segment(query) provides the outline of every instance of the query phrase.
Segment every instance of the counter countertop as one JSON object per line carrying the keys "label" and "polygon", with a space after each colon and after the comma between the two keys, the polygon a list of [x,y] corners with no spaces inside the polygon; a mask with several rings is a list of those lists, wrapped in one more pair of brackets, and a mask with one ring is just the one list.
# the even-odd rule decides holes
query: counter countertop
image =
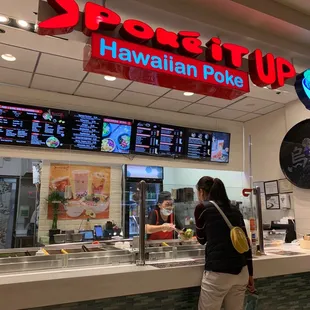
{"label": "counter countertop", "polygon": [[[132,265],[122,265],[111,267],[103,267],[64,269],[31,272],[19,274],[0,275],[0,296],[6,296],[2,299],[1,308],[8,310],[12,310],[75,302],[89,300],[93,300],[121,296],[140,294],[144,293],[200,286],[201,277],[203,272],[203,266],[199,265],[181,266],[172,268],[162,269],[147,265],[143,267]],[[305,272],[310,272],[310,250],[302,250],[299,246],[290,244],[279,247],[266,249],[267,255],[259,258],[254,259],[254,270],[256,278],[261,278],[291,274]],[[297,252],[301,254],[292,256],[286,255],[277,255],[272,252],[287,251]]]}

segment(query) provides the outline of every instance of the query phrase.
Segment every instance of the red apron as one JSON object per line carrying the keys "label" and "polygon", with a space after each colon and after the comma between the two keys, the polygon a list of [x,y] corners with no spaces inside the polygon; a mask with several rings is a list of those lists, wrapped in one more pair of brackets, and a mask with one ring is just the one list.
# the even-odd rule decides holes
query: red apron
{"label": "red apron", "polygon": [[[161,231],[159,232],[153,233],[149,235],[148,240],[162,240],[173,239],[174,235],[174,231],[169,232],[165,232]],[[167,223],[174,224],[173,220],[174,222],[173,214],[171,214],[168,218],[168,219]],[[155,210],[157,220],[156,221],[156,225],[160,225],[159,222],[159,217],[158,210]]]}

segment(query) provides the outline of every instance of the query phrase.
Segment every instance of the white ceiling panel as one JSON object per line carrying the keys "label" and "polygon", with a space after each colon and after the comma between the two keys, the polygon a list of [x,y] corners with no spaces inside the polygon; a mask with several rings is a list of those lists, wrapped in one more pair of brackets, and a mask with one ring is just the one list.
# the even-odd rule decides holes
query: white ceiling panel
{"label": "white ceiling panel", "polygon": [[246,122],[261,116],[260,114],[250,113],[247,114],[236,119],[235,120],[237,121]]}
{"label": "white ceiling panel", "polygon": [[106,100],[112,100],[119,95],[122,90],[92,84],[82,83],[82,84],[78,89],[75,94],[76,95],[85,97],[101,99]]}
{"label": "white ceiling panel", "polygon": [[157,96],[150,95],[139,93],[128,91],[123,91],[118,97],[113,100],[117,102],[125,103],[133,105],[142,106],[148,106],[158,98]]}
{"label": "white ceiling panel", "polygon": [[220,108],[215,107],[206,105],[198,104],[194,103],[179,112],[186,113],[197,115],[206,116],[210,114],[219,110]]}
{"label": "white ceiling panel", "polygon": [[73,94],[75,90],[78,86],[79,82],[75,81],[58,78],[52,77],[36,74],[33,79],[31,86],[31,88],[50,91],[55,92],[69,94]]}
{"label": "white ceiling panel", "polygon": [[7,61],[3,60],[0,56],[0,66],[3,67],[21,70],[24,71],[33,72],[34,69],[36,64],[39,53],[37,52],[24,49],[7,45],[3,44],[0,44],[0,55],[5,54],[9,54],[13,55],[16,59],[16,61],[10,62],[11,61]]}
{"label": "white ceiling panel", "polygon": [[248,112],[253,112],[266,107],[274,104],[274,102],[250,97],[247,97],[229,106],[229,109],[231,109]]}
{"label": "white ceiling panel", "polygon": [[164,110],[175,111],[179,111],[183,109],[191,103],[188,102],[171,99],[166,98],[162,97],[163,98],[160,98],[149,107]]}
{"label": "white ceiling panel", "polygon": [[37,68],[36,73],[69,79],[79,81],[83,79],[86,74],[83,70],[83,65],[82,61],[66,58],[50,55],[42,54]]}
{"label": "white ceiling panel", "polygon": [[202,95],[195,94],[191,96],[184,96],[184,91],[175,90],[171,90],[171,91],[167,93],[164,97],[172,99],[174,99],[191,102],[196,102],[206,96]]}
{"label": "white ceiling panel", "polygon": [[206,97],[197,102],[197,103],[202,104],[210,105],[215,107],[224,108],[236,101],[241,99],[241,97],[237,99],[233,100],[228,100],[212,97]]}
{"label": "white ceiling panel", "polygon": [[268,88],[263,88],[255,86],[252,83],[250,87],[251,90],[249,95],[252,97],[271,101],[281,103],[287,103],[297,99],[297,95],[294,88],[293,87],[289,87],[283,88],[277,90],[273,90]]}
{"label": "white ceiling panel", "polygon": [[246,115],[248,113],[236,110],[228,109],[222,109],[210,115],[210,117],[220,118],[222,119],[233,120],[242,116]]}
{"label": "white ceiling panel", "polygon": [[4,68],[0,67],[0,83],[5,83],[15,85],[28,87],[31,81],[32,75],[32,73],[15,70]]}
{"label": "white ceiling panel", "polygon": [[145,84],[137,82],[133,82],[127,89],[127,90],[141,93],[153,95],[157,96],[161,96],[167,93],[170,89],[168,88],[161,87],[148,84]]}
{"label": "white ceiling panel", "polygon": [[105,80],[104,75],[91,73],[88,73],[87,77],[85,78],[84,82],[89,83],[95,84],[103,86],[116,88],[121,89],[125,89],[131,82],[132,81],[117,78],[115,81],[109,81]]}
{"label": "white ceiling panel", "polygon": [[284,107],[284,104],[276,103],[275,103],[272,105],[259,110],[255,111],[255,113],[262,114],[267,114],[282,108]]}

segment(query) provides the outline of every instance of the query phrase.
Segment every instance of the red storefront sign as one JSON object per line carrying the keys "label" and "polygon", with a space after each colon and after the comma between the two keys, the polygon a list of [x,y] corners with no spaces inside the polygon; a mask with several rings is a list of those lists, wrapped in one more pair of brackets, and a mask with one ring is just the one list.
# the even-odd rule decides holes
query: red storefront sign
{"label": "red storefront sign", "polygon": [[[203,48],[199,32],[189,31],[182,31],[175,33],[161,28],[153,29],[146,23],[136,20],[127,20],[122,23],[119,15],[111,10],[95,3],[87,2],[83,14],[83,31],[85,35],[91,36],[90,44],[85,46],[84,59],[84,70],[91,72],[105,74],[156,85],[228,99],[234,99],[249,91],[249,84],[248,73],[236,69],[241,68],[243,57],[250,52],[246,47],[228,43],[222,43],[219,38],[213,37]],[[294,77],[296,73],[292,63],[281,57],[276,58],[271,54],[263,55],[261,51],[257,49],[249,55],[249,74],[253,83],[260,87],[269,85],[273,88],[278,88],[284,86],[285,80]],[[38,24],[38,33],[42,35],[56,35],[70,33],[78,25],[80,18],[79,8],[75,0],[48,0],[48,2],[59,15]],[[215,64],[224,62],[225,66]]]}

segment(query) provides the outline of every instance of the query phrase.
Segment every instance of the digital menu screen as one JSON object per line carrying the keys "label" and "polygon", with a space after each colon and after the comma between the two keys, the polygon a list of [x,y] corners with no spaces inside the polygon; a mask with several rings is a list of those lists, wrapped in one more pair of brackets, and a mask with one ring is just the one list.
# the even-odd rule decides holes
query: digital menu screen
{"label": "digital menu screen", "polygon": [[227,163],[229,162],[230,134],[226,133],[209,131],[205,131],[192,129],[188,129],[187,148],[186,153],[188,158],[195,159],[210,161],[212,162]]}
{"label": "digital menu screen", "polygon": [[102,132],[101,151],[105,152],[118,153],[128,154],[130,152],[131,138],[132,122],[128,120],[115,119],[109,118],[104,118],[103,121]]}
{"label": "digital menu screen", "polygon": [[71,120],[71,141],[73,149],[83,150],[87,150],[100,151],[101,145],[101,137],[103,122],[101,116],[93,115],[77,112],[70,112]]}
{"label": "digital menu screen", "polygon": [[67,121],[68,113],[65,111],[45,108],[41,108],[26,106],[12,105],[8,103],[0,104],[0,143],[19,145],[26,145],[53,148],[64,148],[68,147],[67,140]]}
{"label": "digital menu screen", "polygon": [[211,156],[212,146],[211,147],[212,141],[212,132],[210,132],[195,130],[189,129],[188,132],[187,157],[190,158],[195,159],[210,160]]}
{"label": "digital menu screen", "polygon": [[131,134],[132,122],[128,120],[110,118],[106,118],[98,115],[94,115],[77,112],[71,112],[71,121],[72,129],[71,138],[72,148],[80,150],[98,151],[114,153],[121,153],[126,154],[130,152]]}
{"label": "digital menu screen", "polygon": [[213,132],[212,139],[212,147],[211,158],[211,162],[227,163],[229,162],[230,142],[230,135],[229,133],[217,132]]}
{"label": "digital menu screen", "polygon": [[182,155],[184,150],[184,128],[167,125],[153,123],[140,121],[136,121],[135,126],[135,141],[134,150],[136,153],[154,155],[165,155],[169,156],[176,155],[174,156]]}

